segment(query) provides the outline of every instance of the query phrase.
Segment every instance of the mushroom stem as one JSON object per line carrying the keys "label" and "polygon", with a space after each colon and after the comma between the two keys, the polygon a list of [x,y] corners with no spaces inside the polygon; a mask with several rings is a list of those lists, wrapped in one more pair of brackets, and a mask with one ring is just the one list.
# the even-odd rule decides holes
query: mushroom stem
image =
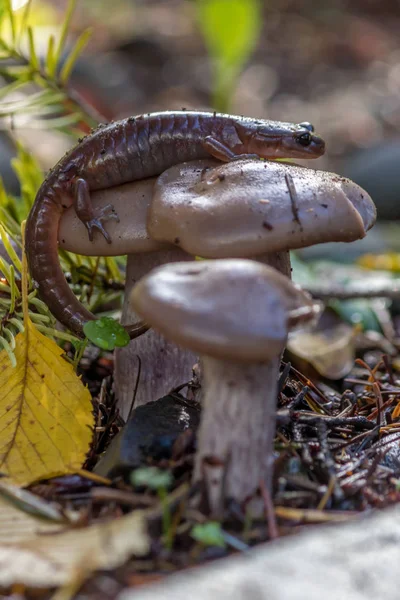
{"label": "mushroom stem", "polygon": [[195,480],[204,480],[206,487],[211,511],[215,515],[222,514],[224,500],[230,498],[242,502],[254,495],[262,479],[269,488],[272,480],[272,457],[275,421],[277,386],[277,378],[279,370],[279,357],[274,358],[267,363],[246,364],[213,358],[205,356],[202,361],[204,384],[204,395],[194,476]]}
{"label": "mushroom stem", "polygon": [[275,269],[284,275],[291,279],[291,268],[290,255],[289,251],[282,251],[278,252],[265,253],[252,258],[257,261],[269,266]]}
{"label": "mushroom stem", "polygon": [[[118,407],[121,415],[124,419],[128,418],[136,388],[135,407],[140,406],[163,396],[175,387],[191,379],[193,366],[197,360],[196,355],[175,345],[154,330],[150,330],[137,339],[133,340],[126,347],[115,349],[115,387]],[[129,305],[130,292],[137,281],[157,266],[170,262],[194,260],[191,256],[180,249],[167,249],[140,255],[129,255],[127,259],[125,293],[121,320],[122,324],[134,324],[141,320]]]}

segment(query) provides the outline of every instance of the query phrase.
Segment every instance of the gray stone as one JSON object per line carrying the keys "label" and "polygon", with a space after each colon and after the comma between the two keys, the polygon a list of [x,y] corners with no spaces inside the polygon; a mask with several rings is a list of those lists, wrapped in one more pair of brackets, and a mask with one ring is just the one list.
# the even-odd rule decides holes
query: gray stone
{"label": "gray stone", "polygon": [[139,407],[133,410],[127,422],[111,443],[94,469],[96,473],[102,476],[112,478],[120,475],[124,476],[133,469],[148,463],[148,459],[158,460],[171,457],[172,447],[179,435],[190,428],[195,432],[198,428],[200,417],[200,406],[174,393]]}
{"label": "gray stone", "polygon": [[400,505],[359,519],[351,523],[311,528],[298,535],[267,544],[246,554],[227,559],[176,575],[150,587],[121,592],[117,600],[235,600],[397,600],[400,596]]}

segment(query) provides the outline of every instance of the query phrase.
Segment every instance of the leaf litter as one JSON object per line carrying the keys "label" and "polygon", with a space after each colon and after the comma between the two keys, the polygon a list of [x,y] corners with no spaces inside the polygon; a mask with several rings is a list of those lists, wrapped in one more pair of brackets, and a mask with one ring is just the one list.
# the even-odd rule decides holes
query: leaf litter
{"label": "leaf litter", "polygon": [[[134,523],[141,523],[143,539],[141,548],[126,547],[109,561],[99,562],[97,568],[114,569],[105,576],[117,590],[130,585],[138,586],[162,578],[177,570],[242,551],[273,538],[291,535],[310,525],[344,522],[374,508],[380,508],[400,501],[400,370],[388,356],[376,362],[377,354],[369,351],[357,360],[346,380],[341,381],[342,392],[326,381],[319,381],[317,386],[289,363],[282,363],[277,423],[274,494],[270,504],[263,494],[264,518],[249,520],[245,507],[227,504],[223,520],[215,526],[204,509],[193,508],[189,499],[200,491],[190,485],[194,453],[194,443],[176,442],[168,459],[148,456],[146,465],[152,467],[146,475],[146,468],[132,478],[136,486],[120,476],[109,482],[84,473],[56,478],[31,486],[31,492],[58,506],[62,513],[79,515],[79,519],[68,532],[45,537],[44,549],[54,537],[80,545],[90,527],[120,523],[119,531],[135,533]],[[84,547],[77,552],[80,563],[89,566],[83,575],[78,561],[66,566],[57,542],[51,552],[61,566],[58,575],[40,555],[36,582],[24,580],[28,586],[57,585],[78,577],[83,591],[95,598],[100,575],[89,576],[96,567],[86,560]],[[104,448],[123,423],[116,413],[110,378],[99,387],[95,407],[100,435],[96,434],[87,466],[93,465]],[[33,546],[38,546],[28,539],[12,556],[15,562],[32,560]],[[102,544],[100,530],[96,530],[89,547],[93,550]],[[165,485],[171,486],[161,502],[159,491]],[[2,556],[0,552],[0,582],[7,585],[1,577]],[[112,529],[104,529],[109,539]],[[169,472],[168,485],[163,474]],[[113,555],[114,542],[108,546]],[[106,430],[106,439],[101,435]]]}

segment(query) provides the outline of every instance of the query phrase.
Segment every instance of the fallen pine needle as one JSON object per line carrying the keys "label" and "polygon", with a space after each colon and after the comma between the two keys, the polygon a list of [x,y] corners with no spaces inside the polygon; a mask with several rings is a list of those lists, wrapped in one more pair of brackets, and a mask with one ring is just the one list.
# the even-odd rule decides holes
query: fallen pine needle
{"label": "fallen pine needle", "polygon": [[306,523],[318,523],[341,522],[349,521],[359,515],[359,513],[347,511],[337,512],[331,512],[314,509],[301,509],[279,506],[275,506],[275,513],[276,517],[288,520],[299,521]]}

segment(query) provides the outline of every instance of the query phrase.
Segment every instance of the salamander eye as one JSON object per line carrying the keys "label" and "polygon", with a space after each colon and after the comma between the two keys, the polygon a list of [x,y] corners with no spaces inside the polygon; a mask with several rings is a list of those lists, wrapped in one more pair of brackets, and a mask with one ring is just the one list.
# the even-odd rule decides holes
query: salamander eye
{"label": "salamander eye", "polygon": [[302,145],[303,146],[307,146],[311,144],[312,138],[309,132],[305,133],[303,133],[296,138],[298,143]]}
{"label": "salamander eye", "polygon": [[311,123],[307,122],[303,122],[299,124],[299,126],[306,129],[310,132],[314,132],[315,131],[314,127]]}

